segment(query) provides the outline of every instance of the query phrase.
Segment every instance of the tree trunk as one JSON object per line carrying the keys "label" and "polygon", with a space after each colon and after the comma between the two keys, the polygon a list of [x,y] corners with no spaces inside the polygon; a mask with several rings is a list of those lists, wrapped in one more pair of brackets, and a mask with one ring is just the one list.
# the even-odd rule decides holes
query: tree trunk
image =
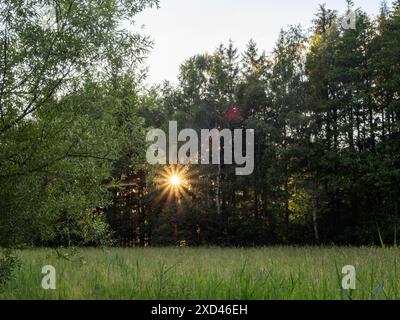
{"label": "tree trunk", "polygon": [[318,245],[320,238],[319,240],[318,222],[317,218],[318,210],[318,197],[317,192],[318,186],[317,183],[314,187],[314,194],[312,198],[312,222],[313,226],[314,238],[315,241]]}
{"label": "tree trunk", "polygon": [[216,194],[216,200],[217,214],[220,215],[221,211],[220,197],[221,179],[221,165],[219,162],[218,167],[217,181]]}

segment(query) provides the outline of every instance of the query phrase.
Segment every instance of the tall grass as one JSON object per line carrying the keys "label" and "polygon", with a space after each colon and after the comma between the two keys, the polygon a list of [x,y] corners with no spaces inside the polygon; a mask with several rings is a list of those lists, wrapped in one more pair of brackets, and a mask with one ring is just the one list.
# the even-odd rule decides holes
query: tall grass
{"label": "tall grass", "polygon": [[[49,249],[22,250],[18,254],[22,262],[22,267],[18,269],[13,280],[6,285],[5,289],[0,295],[0,299],[200,299],[253,299],[257,300],[276,299],[400,299],[400,279],[398,274],[397,261],[400,251],[396,248],[313,248],[278,247],[274,248],[242,249],[202,248],[197,249],[185,248],[106,249],[84,249],[80,251],[81,258],[72,257],[68,261]],[[351,292],[341,289],[341,270],[344,265],[353,265],[357,272],[357,288]],[[53,265],[57,272],[57,290],[49,291],[42,289],[41,284],[42,277],[41,270],[44,265]]]}

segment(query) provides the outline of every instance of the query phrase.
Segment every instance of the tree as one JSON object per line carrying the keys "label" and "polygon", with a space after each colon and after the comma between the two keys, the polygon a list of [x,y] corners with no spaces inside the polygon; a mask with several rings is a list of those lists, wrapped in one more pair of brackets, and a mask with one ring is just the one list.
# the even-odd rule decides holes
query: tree
{"label": "tree", "polygon": [[130,117],[125,118],[126,106],[119,106],[116,99],[102,82],[116,80],[119,75],[132,73],[150,46],[149,40],[137,33],[127,31],[123,24],[132,22],[135,15],[146,7],[156,5],[158,1],[107,1],[100,3],[89,1],[54,1],[42,0],[25,2],[8,0],[0,3],[1,20],[0,27],[0,192],[1,203],[0,208],[0,245],[8,247],[39,240],[51,240],[60,237],[70,243],[79,239],[94,240],[88,235],[97,232],[104,233],[107,228],[100,217],[92,213],[95,208],[104,206],[107,201],[107,191],[102,182],[110,176],[111,165],[122,151],[119,144],[124,137],[134,134]]}

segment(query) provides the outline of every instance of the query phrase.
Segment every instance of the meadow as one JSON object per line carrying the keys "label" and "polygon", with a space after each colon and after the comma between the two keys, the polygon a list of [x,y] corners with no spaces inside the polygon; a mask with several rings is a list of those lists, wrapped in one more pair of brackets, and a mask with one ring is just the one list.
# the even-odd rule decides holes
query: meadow
{"label": "meadow", "polygon": [[[133,299],[138,300],[161,299],[219,299],[252,299],[256,300],[297,299],[337,300],[342,299],[400,299],[400,275],[398,271],[399,248],[351,248],[273,247],[268,248],[233,249],[225,248],[186,248],[80,249],[77,253],[66,258],[61,256],[51,249],[36,249],[19,251],[18,255],[21,261],[21,265],[14,275],[14,279],[8,283],[0,294],[0,299]],[[45,290],[40,286],[43,276],[41,268],[46,265],[53,265],[56,270],[57,290]],[[342,267],[346,265],[353,265],[356,269],[357,275],[356,289],[348,291],[342,289]]]}

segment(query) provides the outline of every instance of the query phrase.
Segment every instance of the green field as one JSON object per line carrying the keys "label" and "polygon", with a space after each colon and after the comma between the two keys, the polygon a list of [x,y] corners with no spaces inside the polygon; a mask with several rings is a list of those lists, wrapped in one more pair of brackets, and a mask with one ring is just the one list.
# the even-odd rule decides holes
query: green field
{"label": "green field", "polygon": [[[400,299],[400,275],[398,271],[399,249],[391,248],[311,248],[277,247],[275,248],[241,249],[203,248],[197,249],[181,248],[109,249],[82,249],[68,260],[58,257],[54,250],[46,249],[26,250],[18,253],[22,263],[13,280],[9,282],[0,295],[0,299],[200,299],[384,299]],[[344,265],[353,265],[357,272],[357,290],[347,291],[341,289],[342,276],[341,272]],[[52,265],[56,268],[57,290],[44,290],[41,286],[42,277],[41,270],[44,265]]]}

